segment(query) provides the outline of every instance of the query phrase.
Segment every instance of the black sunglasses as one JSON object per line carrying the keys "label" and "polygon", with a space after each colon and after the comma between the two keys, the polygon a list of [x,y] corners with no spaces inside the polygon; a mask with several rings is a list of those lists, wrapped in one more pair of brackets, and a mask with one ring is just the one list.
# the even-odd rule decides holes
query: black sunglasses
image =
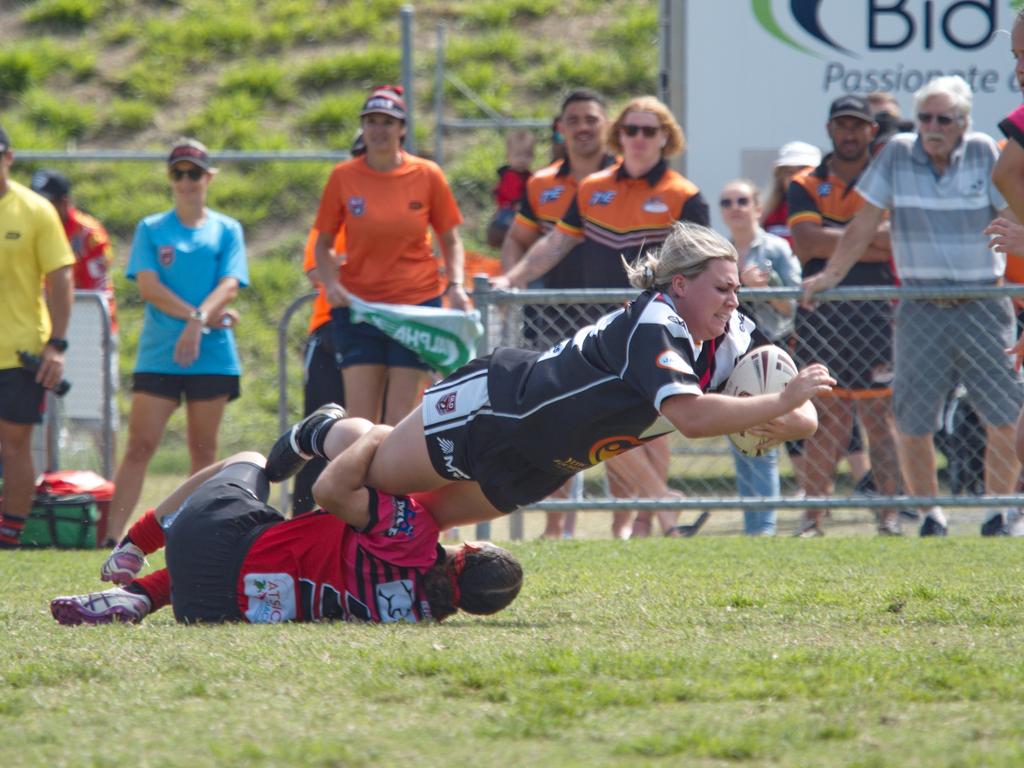
{"label": "black sunglasses", "polygon": [[719,201],[722,208],[731,208],[735,202],[737,207],[747,207],[751,202],[751,198],[746,196],[742,196],[735,199],[723,198]]}
{"label": "black sunglasses", "polygon": [[623,132],[629,137],[635,137],[640,131],[646,139],[655,137],[660,129],[660,126],[643,126],[632,124],[627,124],[622,126]]}
{"label": "black sunglasses", "polygon": [[917,120],[922,124],[928,124],[934,120],[939,126],[948,126],[958,119],[958,116],[953,116],[941,114],[934,114],[925,112],[917,113]]}
{"label": "black sunglasses", "polygon": [[173,168],[172,167],[171,172],[172,177],[175,181],[179,181],[186,176],[193,181],[197,181],[201,179],[206,172],[199,168],[192,168],[184,170]]}

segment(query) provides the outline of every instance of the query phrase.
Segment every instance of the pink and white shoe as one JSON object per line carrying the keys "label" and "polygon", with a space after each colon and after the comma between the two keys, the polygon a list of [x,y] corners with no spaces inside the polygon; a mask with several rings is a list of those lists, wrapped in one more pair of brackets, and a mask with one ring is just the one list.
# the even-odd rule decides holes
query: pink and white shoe
{"label": "pink and white shoe", "polygon": [[51,614],[61,625],[98,624],[106,624],[114,622],[138,623],[151,611],[151,603],[148,597],[118,587],[104,591],[75,596],[56,597],[50,602]]}
{"label": "pink and white shoe", "polygon": [[146,563],[145,554],[141,549],[132,543],[125,543],[117,546],[113,549],[101,567],[101,580],[105,582],[112,582],[120,586],[125,586],[133,581]]}

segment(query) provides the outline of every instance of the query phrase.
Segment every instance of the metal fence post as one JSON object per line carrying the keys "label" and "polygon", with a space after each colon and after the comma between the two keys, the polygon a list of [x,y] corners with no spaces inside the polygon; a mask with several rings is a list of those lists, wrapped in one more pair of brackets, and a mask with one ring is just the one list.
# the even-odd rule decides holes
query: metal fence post
{"label": "metal fence post", "polygon": [[401,55],[401,77],[404,90],[404,99],[406,107],[406,127],[405,148],[411,155],[416,153],[414,110],[413,53],[412,25],[414,10],[412,5],[406,5],[401,8],[400,17],[402,54]]}
{"label": "metal fence post", "polygon": [[[473,276],[473,293],[472,297],[474,305],[480,314],[484,332],[477,342],[477,356],[487,355],[491,348],[489,337],[490,302],[488,294],[491,292],[489,280],[486,275],[477,274]],[[491,525],[489,520],[476,524],[476,539],[481,540],[489,539],[491,535]]]}
{"label": "metal fence post", "polygon": [[443,24],[437,24],[436,51],[435,84],[434,104],[435,108],[435,146],[434,159],[437,164],[443,166],[444,158],[444,133],[445,129],[443,115],[444,107],[445,55],[445,28]]}
{"label": "metal fence post", "polygon": [[[283,433],[288,427],[291,422],[288,412],[287,379],[288,348],[287,341],[288,328],[292,315],[305,304],[313,300],[318,294],[308,293],[294,300],[286,309],[278,325],[278,419],[279,433]],[[280,510],[284,515],[289,499],[289,492],[291,487],[290,483],[280,483]]]}

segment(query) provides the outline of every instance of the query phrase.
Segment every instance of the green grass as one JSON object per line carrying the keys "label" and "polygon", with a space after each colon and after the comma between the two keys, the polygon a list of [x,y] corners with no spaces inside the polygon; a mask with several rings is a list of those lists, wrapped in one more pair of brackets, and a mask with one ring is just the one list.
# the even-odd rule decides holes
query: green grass
{"label": "green grass", "polygon": [[439,626],[296,625],[191,628],[176,626],[166,610],[137,627],[63,628],[50,619],[46,605],[51,596],[95,588],[99,553],[17,552],[0,556],[0,579],[8,591],[0,612],[7,650],[0,664],[0,765],[443,765],[485,762],[497,766],[601,766],[605,765],[938,767],[1017,766],[1024,760],[1024,727],[1015,713],[1024,698],[1024,667],[1016,663],[1024,605],[1018,586],[1024,573],[1015,542],[983,540],[749,540],[729,537],[635,542],[567,542],[512,545],[528,573],[523,593],[507,612],[491,618],[457,618]]}

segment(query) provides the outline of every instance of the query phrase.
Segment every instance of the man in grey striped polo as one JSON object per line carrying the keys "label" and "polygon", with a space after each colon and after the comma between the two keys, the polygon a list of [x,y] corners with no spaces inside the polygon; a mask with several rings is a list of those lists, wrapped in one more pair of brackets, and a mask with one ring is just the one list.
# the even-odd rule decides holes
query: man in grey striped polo
{"label": "man in grey striped polo", "polygon": [[[890,211],[893,258],[899,278],[906,286],[991,286],[1001,281],[1006,260],[991,250],[983,229],[1008,207],[990,179],[999,152],[992,137],[970,131],[971,89],[959,75],[932,79],[914,94],[917,132],[894,136],[864,173],[856,188],[866,202],[847,228],[825,270],[804,282],[804,300],[838,284],[869,244],[886,210]],[[933,439],[945,397],[961,381],[967,386],[969,402],[985,422],[987,442],[985,476],[987,494],[1013,494],[1020,469],[1014,450],[1015,417],[1024,399],[1021,380],[1004,350],[1013,344],[1016,329],[1010,298],[978,300],[903,300],[897,310],[894,338],[894,403],[901,468],[907,494],[926,497],[939,495]],[[1016,528],[1017,510],[998,510],[982,526],[982,535],[999,535]],[[940,507],[927,508],[920,535],[946,535],[947,521]]]}

